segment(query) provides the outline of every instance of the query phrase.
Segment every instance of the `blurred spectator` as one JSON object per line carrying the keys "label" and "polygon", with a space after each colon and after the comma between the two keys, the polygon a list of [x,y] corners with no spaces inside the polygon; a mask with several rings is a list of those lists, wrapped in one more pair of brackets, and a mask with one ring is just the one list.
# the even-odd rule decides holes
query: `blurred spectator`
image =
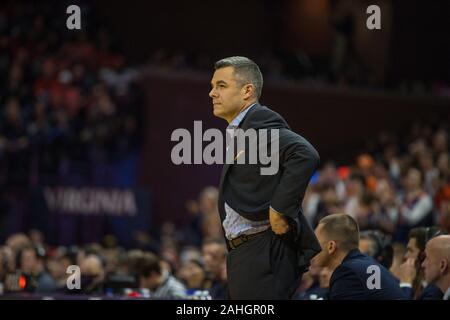
{"label": "blurred spectator", "polygon": [[202,249],[203,254],[203,258],[206,274],[206,280],[207,284],[205,286],[209,291],[213,299],[228,299],[226,267],[226,258],[227,252],[226,245],[222,237],[220,238],[209,238],[204,241]]}
{"label": "blurred spectator", "polygon": [[194,260],[201,262],[203,265],[203,257],[200,248],[192,246],[186,246],[188,247],[184,247],[180,254],[180,261],[183,265],[189,261]]}
{"label": "blurred spectator", "polygon": [[407,172],[405,179],[405,193],[401,200],[401,204],[399,214],[399,220],[396,235],[398,240],[403,240],[409,230],[416,227],[423,226],[431,226],[433,223],[433,216],[432,211],[433,207],[433,203],[430,195],[425,192],[423,188],[423,180],[422,173],[417,168],[410,168]]}
{"label": "blurred spectator", "polygon": [[31,246],[27,246],[20,249],[17,254],[17,264],[21,272],[25,279],[25,283],[24,290],[29,292],[44,293],[52,292],[57,289],[57,285],[55,281],[45,269],[43,261],[44,252],[39,252],[35,247]]}
{"label": "blurred spectator", "polygon": [[186,288],[175,278],[167,273],[162,271],[159,258],[155,255],[151,253],[145,253],[140,259],[137,266],[137,273],[139,280],[139,287],[150,290],[150,296],[156,298],[186,298]]}
{"label": "blurred spectator", "polygon": [[396,222],[398,217],[398,208],[396,204],[395,194],[395,190],[393,185],[390,181],[385,178],[378,180],[376,186],[374,194],[376,198],[374,209],[374,214],[370,218],[369,224],[372,228],[380,230],[389,234],[393,234],[395,230],[396,226]]}
{"label": "blurred spectator", "polygon": [[310,217],[313,226],[316,226],[321,219],[327,215],[340,212],[341,210],[341,204],[338,198],[335,186],[330,184],[323,183],[316,188],[319,192],[318,197],[318,201],[315,208]]}
{"label": "blurred spectator", "polygon": [[183,231],[184,237],[184,243],[187,245],[191,245],[195,246],[200,247],[202,242],[202,217],[198,205],[197,201],[193,200],[188,200],[185,205],[186,211],[188,218]]}
{"label": "blurred spectator", "polygon": [[93,254],[88,254],[81,262],[80,266],[81,278],[81,287],[80,292],[86,294],[90,294],[99,295],[103,294],[103,288],[105,276],[105,272],[102,260],[97,255]]}
{"label": "blurred spectator", "polygon": [[217,205],[218,203],[218,189],[214,187],[210,186],[202,190],[199,197],[199,208],[202,215],[202,228],[203,238],[214,237],[218,237],[222,236],[222,227],[220,221]]}
{"label": "blurred spectator", "polygon": [[223,233],[217,206],[218,200],[218,189],[212,186],[208,186],[201,191],[198,198],[198,201],[191,200],[186,202],[186,209],[189,216],[184,228],[184,241],[186,245],[191,245],[200,246],[203,239],[211,237],[221,237]]}
{"label": "blurred spectator", "polygon": [[361,202],[363,197],[366,192],[366,182],[365,178],[362,174],[358,172],[353,172],[350,177],[348,187],[348,195],[347,202],[345,208],[345,213],[355,218],[357,218],[359,207],[361,206]]}
{"label": "blurred spectator", "polygon": [[17,233],[10,235],[6,241],[7,248],[8,247],[9,247],[14,255],[17,255],[18,251],[22,248],[27,246],[31,246],[31,242],[30,240],[25,234],[21,233]]}
{"label": "blurred spectator", "polygon": [[204,289],[205,279],[205,272],[203,264],[198,260],[193,259],[189,260],[182,265],[178,273],[178,278],[185,283],[187,290],[187,294],[190,295],[194,294],[196,291]]}
{"label": "blurred spectator", "polygon": [[74,263],[65,264],[65,259],[62,255],[61,250],[55,250],[55,252],[49,255],[46,261],[46,267],[51,277],[55,280],[57,288],[61,289],[62,288],[66,287],[67,280],[68,274],[66,273],[68,266],[76,264]]}

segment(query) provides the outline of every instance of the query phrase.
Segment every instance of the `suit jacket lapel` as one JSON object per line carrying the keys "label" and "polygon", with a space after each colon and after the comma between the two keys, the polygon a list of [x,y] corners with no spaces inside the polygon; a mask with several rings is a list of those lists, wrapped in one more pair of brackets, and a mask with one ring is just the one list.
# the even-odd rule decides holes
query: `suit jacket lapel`
{"label": "suit jacket lapel", "polygon": [[[238,128],[245,128],[244,124],[245,124],[246,119],[248,119],[255,110],[260,107],[260,103],[256,103],[247,113],[238,126]],[[225,161],[221,174],[220,182],[219,186],[219,190],[222,190],[223,183],[224,181],[229,168],[232,164],[229,164]],[[236,139],[236,137],[232,138],[235,139]],[[235,144],[236,146],[236,142],[235,140]],[[226,161],[226,156],[225,159]]]}

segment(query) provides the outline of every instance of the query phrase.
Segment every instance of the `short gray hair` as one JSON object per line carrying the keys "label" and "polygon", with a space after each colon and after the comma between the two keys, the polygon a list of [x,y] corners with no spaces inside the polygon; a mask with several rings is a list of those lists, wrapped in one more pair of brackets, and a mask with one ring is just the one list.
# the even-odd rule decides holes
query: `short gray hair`
{"label": "short gray hair", "polygon": [[215,70],[227,67],[233,67],[235,73],[239,79],[237,80],[243,85],[249,83],[253,84],[255,88],[256,94],[258,99],[260,98],[262,90],[263,84],[263,77],[261,72],[257,64],[249,58],[241,56],[232,56],[220,60],[215,63],[214,68]]}

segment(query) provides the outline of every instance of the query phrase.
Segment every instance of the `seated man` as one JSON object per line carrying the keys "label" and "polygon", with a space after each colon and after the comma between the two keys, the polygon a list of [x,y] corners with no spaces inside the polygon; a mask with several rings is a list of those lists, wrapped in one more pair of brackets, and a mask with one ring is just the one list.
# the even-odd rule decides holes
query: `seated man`
{"label": "seated man", "polygon": [[209,292],[213,300],[224,300],[228,298],[227,294],[228,290],[227,284],[226,265],[226,261],[227,251],[226,244],[223,239],[217,238],[207,238],[204,242],[202,248],[203,259],[205,270],[205,287]]}
{"label": "seated man", "polygon": [[400,286],[407,298],[419,300],[442,300],[443,294],[439,288],[432,284],[424,283],[424,279],[423,270],[421,266],[425,257],[425,247],[428,241],[437,236],[442,234],[442,231],[436,227],[418,227],[410,230],[409,234],[409,238],[407,246],[407,251],[405,255],[405,262],[401,265],[399,270],[400,282]]}
{"label": "seated man", "polygon": [[151,297],[163,299],[167,298],[176,299],[181,299],[186,298],[186,289],[183,284],[174,277],[161,269],[161,259],[152,253],[148,252],[143,255],[139,260],[137,264],[137,274],[138,276],[140,289],[147,289],[151,292]]}
{"label": "seated man", "polygon": [[357,223],[351,216],[343,214],[332,214],[320,220],[315,232],[321,246],[322,251],[314,258],[319,266],[326,267],[333,271],[330,281],[328,298],[331,300],[354,300],[358,299],[362,300],[405,299],[405,296],[399,286],[398,280],[383,266],[372,258],[361,253],[358,248],[359,244],[359,228]]}
{"label": "seated man", "polygon": [[26,280],[26,284],[23,290],[28,292],[45,293],[55,292],[58,287],[56,282],[52,276],[45,269],[44,257],[35,246],[28,245],[18,251],[17,258],[17,264],[22,274]]}
{"label": "seated man", "polygon": [[450,235],[442,235],[432,239],[427,243],[425,251],[426,256],[422,265],[424,269],[425,279],[428,283],[436,285],[444,295],[443,300],[450,300]]}

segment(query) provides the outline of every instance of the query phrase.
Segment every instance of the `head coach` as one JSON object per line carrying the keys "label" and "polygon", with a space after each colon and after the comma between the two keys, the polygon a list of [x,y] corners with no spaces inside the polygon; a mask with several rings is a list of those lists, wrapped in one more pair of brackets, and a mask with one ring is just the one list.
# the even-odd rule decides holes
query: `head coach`
{"label": "head coach", "polygon": [[[277,158],[279,169],[276,173],[269,175],[261,174],[262,163],[239,163],[237,158],[241,156],[248,160],[251,156],[250,145],[240,150],[232,146],[237,155],[232,163],[224,163],[220,181],[219,202],[219,212],[229,252],[227,256],[227,268],[229,295],[230,299],[290,299],[298,285],[302,275],[308,267],[311,259],[320,251],[320,246],[312,230],[303,215],[301,205],[308,183],[319,163],[319,155],[313,146],[304,138],[291,130],[286,121],[277,113],[259,103],[263,84],[263,78],[259,68],[253,61],[245,57],[236,56],[223,59],[215,63],[209,96],[212,100],[214,115],[228,122],[227,132],[231,134],[230,142],[237,138],[232,132],[242,132],[268,130],[277,130]],[[261,146],[266,150],[270,150],[268,145],[274,141],[269,139],[267,145]],[[261,148],[260,139],[256,147]]]}

